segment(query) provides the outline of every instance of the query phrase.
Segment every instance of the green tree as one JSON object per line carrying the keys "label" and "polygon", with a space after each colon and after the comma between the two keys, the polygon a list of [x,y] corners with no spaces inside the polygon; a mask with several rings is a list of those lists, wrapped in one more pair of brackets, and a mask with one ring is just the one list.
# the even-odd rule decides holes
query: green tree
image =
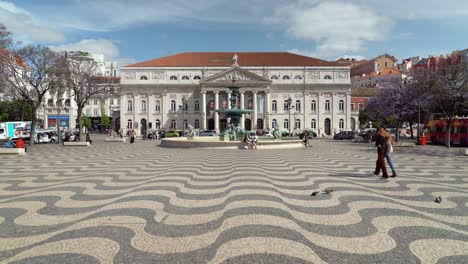
{"label": "green tree", "polygon": [[108,129],[110,126],[110,120],[109,116],[108,116],[104,114],[103,114],[101,118],[100,123],[101,128]]}
{"label": "green tree", "polygon": [[89,116],[83,115],[82,118],[83,126],[88,130],[90,129],[91,125],[91,118]]}
{"label": "green tree", "polygon": [[30,105],[22,101],[18,100],[13,100],[11,101],[4,101],[0,102],[0,122],[17,121],[23,121],[32,120],[32,111]]}

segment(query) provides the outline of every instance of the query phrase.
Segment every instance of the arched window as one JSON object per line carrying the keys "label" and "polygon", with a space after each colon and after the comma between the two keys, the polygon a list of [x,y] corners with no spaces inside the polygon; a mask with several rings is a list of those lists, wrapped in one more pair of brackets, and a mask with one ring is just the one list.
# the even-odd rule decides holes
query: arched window
{"label": "arched window", "polygon": [[197,75],[196,77],[195,75],[193,79],[196,80],[201,80],[201,77]]}
{"label": "arched window", "polygon": [[299,112],[301,111],[301,104],[300,100],[296,100],[296,111]]}
{"label": "arched window", "polygon": [[200,120],[196,119],[194,124],[194,128],[197,129],[201,128],[200,127],[199,121]]}
{"label": "arched window", "polygon": [[284,80],[288,80],[291,78],[287,75],[286,75],[281,78]]}
{"label": "arched window", "polygon": [[277,121],[278,120],[274,119],[272,121],[272,128],[276,128],[277,126]]}
{"label": "arched window", "polygon": [[288,119],[284,119],[284,129],[289,129],[289,120]]}
{"label": "arched window", "polygon": [[341,119],[339,121],[339,129],[342,130],[344,129],[344,121],[345,120]]}
{"label": "arched window", "polygon": [[146,101],[144,100],[142,101],[141,102],[141,111],[142,113],[146,113]]}
{"label": "arched window", "polygon": [[340,100],[339,103],[339,110],[340,112],[344,112],[344,100]]}
{"label": "arched window", "polygon": [[128,119],[127,122],[127,129],[132,129],[133,125],[133,123],[131,119]]}
{"label": "arched window", "polygon": [[272,76],[271,77],[272,80],[276,80],[279,78],[275,75],[274,75]]}
{"label": "arched window", "polygon": [[329,75],[327,75],[323,78],[326,79],[331,79],[333,78]]}
{"label": "arched window", "polygon": [[159,100],[156,100],[155,105],[155,110],[156,112],[160,112],[161,110],[161,105]]}
{"label": "arched window", "polygon": [[296,119],[295,122],[295,129],[301,129],[301,123],[300,119]]}
{"label": "arched window", "polygon": [[184,76],[183,75],[182,80],[189,80],[189,77],[188,76]]}
{"label": "arched window", "polygon": [[173,119],[172,118],[170,128],[172,129],[176,129],[176,121],[177,120]]}
{"label": "arched window", "polygon": [[131,100],[128,100],[127,103],[127,112],[131,113],[133,110],[133,105]]}
{"label": "arched window", "polygon": [[289,108],[289,105],[288,100],[285,100],[284,103],[284,110],[283,108],[284,112],[288,112]]}
{"label": "arched window", "polygon": [[272,102],[272,112],[277,112],[277,102],[278,101],[274,100]]}
{"label": "arched window", "polygon": [[175,100],[172,100],[171,102],[171,106],[170,110],[174,112],[176,111],[176,104]]}
{"label": "arched window", "polygon": [[142,76],[141,75],[140,80],[148,80],[147,76]]}
{"label": "arched window", "polygon": [[297,75],[293,78],[297,80],[302,80],[302,76],[298,75]]}
{"label": "arched window", "polygon": [[326,112],[330,112],[330,100],[326,100],[325,103],[325,110]]}
{"label": "arched window", "polygon": [[199,111],[200,110],[199,101],[197,101],[199,100],[195,101],[194,108],[195,111]]}
{"label": "arched window", "polygon": [[174,75],[170,77],[170,80],[178,80],[177,76],[174,76]]}
{"label": "arched window", "polygon": [[316,129],[316,119],[312,119],[311,122],[311,127],[312,129]]}
{"label": "arched window", "polygon": [[161,122],[158,118],[155,123],[155,127],[156,129],[160,129],[161,127]]}
{"label": "arched window", "polygon": [[186,120],[184,120],[183,123],[183,129],[187,129],[188,125],[188,121]]}
{"label": "arched window", "polygon": [[316,112],[316,100],[312,100],[311,103],[311,110],[312,112]]}

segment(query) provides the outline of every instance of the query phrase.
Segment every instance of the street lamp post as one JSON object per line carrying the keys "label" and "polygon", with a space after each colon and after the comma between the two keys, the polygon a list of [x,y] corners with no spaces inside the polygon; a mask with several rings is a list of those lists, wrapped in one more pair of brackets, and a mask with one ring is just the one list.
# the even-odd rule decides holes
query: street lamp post
{"label": "street lamp post", "polygon": [[287,101],[288,103],[289,119],[288,124],[289,136],[291,136],[291,109],[292,99],[290,96]]}

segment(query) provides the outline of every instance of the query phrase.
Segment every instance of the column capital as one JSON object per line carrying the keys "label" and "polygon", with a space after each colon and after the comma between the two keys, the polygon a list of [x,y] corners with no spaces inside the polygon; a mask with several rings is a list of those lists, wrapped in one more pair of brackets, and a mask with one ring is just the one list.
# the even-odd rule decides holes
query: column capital
{"label": "column capital", "polygon": [[214,94],[219,94],[219,91],[213,91]]}

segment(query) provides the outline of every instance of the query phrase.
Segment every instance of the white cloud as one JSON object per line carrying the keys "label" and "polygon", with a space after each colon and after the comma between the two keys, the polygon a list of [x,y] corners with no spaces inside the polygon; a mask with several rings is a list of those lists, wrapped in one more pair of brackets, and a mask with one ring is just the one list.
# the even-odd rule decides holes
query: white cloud
{"label": "white cloud", "polygon": [[4,24],[7,28],[11,32],[18,35],[22,38],[27,40],[45,42],[58,42],[64,40],[64,35],[58,32],[39,24],[38,22],[34,20],[30,13],[20,8],[13,4],[8,2],[0,1],[0,23]]}
{"label": "white cloud", "polygon": [[348,52],[355,52],[364,50],[367,42],[385,39],[392,26],[391,20],[365,7],[350,3],[328,2],[324,2],[313,5],[307,4],[296,4],[278,8],[274,15],[265,19],[266,23],[285,24],[287,35],[300,39],[314,41],[317,47],[314,52],[308,52],[314,55],[318,55],[322,57],[327,57]]}
{"label": "white cloud", "polygon": [[112,41],[104,39],[85,39],[78,42],[74,43],[65,44],[56,46],[51,46],[52,50],[63,51],[84,51],[93,53],[98,54],[103,54],[106,61],[114,60],[119,54],[119,49]]}

